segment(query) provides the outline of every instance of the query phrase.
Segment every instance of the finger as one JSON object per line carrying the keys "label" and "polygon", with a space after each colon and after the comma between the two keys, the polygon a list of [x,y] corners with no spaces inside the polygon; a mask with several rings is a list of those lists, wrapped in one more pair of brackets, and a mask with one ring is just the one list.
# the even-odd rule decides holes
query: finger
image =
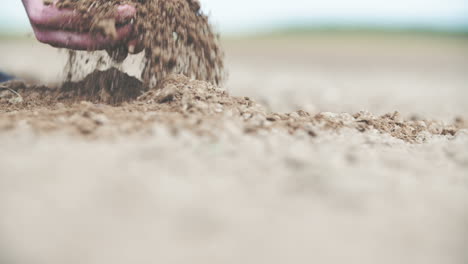
{"label": "finger", "polygon": [[[78,30],[89,29],[91,25],[91,20],[92,16],[87,16],[88,18],[81,13],[77,11],[69,9],[59,9],[54,5],[50,5],[46,6],[44,5],[40,8],[32,8],[29,12],[29,16],[32,24],[38,27],[52,29],[57,29]],[[131,5],[126,4],[117,7],[115,16],[116,24],[119,25],[124,24],[132,19],[136,13],[136,9]]]}
{"label": "finger", "polygon": [[117,28],[117,36],[115,39],[101,35],[94,35],[90,33],[80,33],[62,30],[55,30],[39,28],[34,28],[36,37],[39,41],[56,47],[80,50],[99,50],[108,49],[119,45],[127,40],[131,34],[133,29],[131,24]]}

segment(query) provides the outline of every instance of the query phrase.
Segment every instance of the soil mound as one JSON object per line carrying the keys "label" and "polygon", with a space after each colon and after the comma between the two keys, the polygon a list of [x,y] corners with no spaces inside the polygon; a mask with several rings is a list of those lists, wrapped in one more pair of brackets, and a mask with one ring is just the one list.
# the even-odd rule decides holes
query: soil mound
{"label": "soil mound", "polygon": [[[210,82],[217,85],[221,84],[224,78],[224,54],[220,47],[218,35],[214,33],[207,16],[201,10],[201,6],[198,0],[126,0],[122,1],[116,0],[60,0],[55,4],[60,8],[71,8],[76,10],[92,21],[92,26],[91,30],[97,34],[103,34],[112,38],[112,32],[116,32],[115,27],[117,26],[113,20],[115,7],[120,4],[130,4],[136,6],[137,16],[134,22],[135,28],[134,36],[144,48],[146,60],[142,78],[146,84],[158,85],[167,75],[174,73],[181,74],[193,78]],[[125,46],[115,48],[116,57],[126,57],[127,51]]]}
{"label": "soil mound", "polygon": [[[58,102],[67,103],[73,103],[83,101],[88,101],[94,103],[103,103],[112,105],[116,105],[133,100],[145,92],[145,90],[142,82],[136,78],[130,76],[114,68],[103,71],[95,71],[79,82],[66,82],[60,87],[50,87],[38,85],[28,85],[20,81],[14,81],[6,83],[2,86],[11,90],[0,91],[3,94],[0,97],[0,103],[11,103],[24,102],[29,105],[38,106],[47,106]],[[14,94],[13,90],[19,94]]]}
{"label": "soil mound", "polygon": [[70,101],[89,101],[95,103],[105,103],[115,105],[135,99],[145,91],[144,87],[141,81],[122,72],[114,68],[104,71],[96,71],[87,76],[85,79],[79,82],[65,82],[57,95],[57,99],[61,101],[65,100]]}
{"label": "soil mound", "polygon": [[[32,86],[19,82],[7,82],[0,93],[0,131],[9,130],[24,122],[28,123],[35,131],[42,132],[69,130],[75,131],[79,135],[105,138],[133,134],[150,133],[155,124],[164,125],[176,134],[182,131],[215,138],[234,133],[261,135],[282,131],[291,135],[315,138],[331,133],[338,133],[345,129],[352,129],[364,133],[372,133],[385,134],[409,143],[423,143],[434,135],[451,138],[455,137],[460,130],[468,128],[467,122],[460,118],[455,120],[452,124],[428,120],[403,120],[397,112],[377,117],[365,111],[353,115],[345,113],[340,114],[328,113],[311,114],[302,110],[290,113],[274,113],[266,111],[264,107],[247,97],[233,97],[225,90],[206,82],[193,80],[181,75],[171,75],[162,82],[160,89],[144,91],[142,83],[136,79],[113,69],[104,72],[96,73],[79,83],[65,84],[63,89],[55,89],[43,86]],[[102,81],[94,82],[100,76],[105,77]],[[107,82],[110,75],[116,82]],[[22,96],[20,101],[14,91]],[[119,104],[119,108],[107,104]]]}
{"label": "soil mound", "polygon": [[158,104],[162,106],[164,111],[177,112],[188,114],[211,115],[228,111],[233,111],[237,114],[243,114],[247,112],[265,112],[264,108],[248,97],[236,97],[232,96],[224,89],[213,85],[207,82],[192,80],[182,75],[170,75],[161,85],[161,89],[151,90],[139,97],[137,101],[149,104]]}

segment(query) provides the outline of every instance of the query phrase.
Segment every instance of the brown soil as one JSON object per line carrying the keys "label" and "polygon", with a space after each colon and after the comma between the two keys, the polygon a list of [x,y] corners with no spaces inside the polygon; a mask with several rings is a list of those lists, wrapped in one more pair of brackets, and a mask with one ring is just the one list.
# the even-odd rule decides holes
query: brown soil
{"label": "brown soil", "polygon": [[[53,104],[57,102],[74,102],[87,101],[95,103],[103,103],[116,105],[126,101],[135,99],[144,92],[144,88],[142,82],[137,79],[119,71],[114,68],[104,71],[96,71],[89,75],[81,81],[77,82],[67,81],[58,88],[56,87],[39,86],[35,85],[29,86],[22,82],[15,81],[7,83],[6,87],[17,91],[25,98],[29,105],[41,106]],[[11,99],[15,100],[15,98],[1,99],[11,102]]]}
{"label": "brown soil", "polygon": [[[97,34],[102,34],[112,37],[115,33],[116,24],[112,17],[115,11],[114,7],[120,4],[130,4],[136,6],[137,16],[134,22],[135,26],[135,37],[144,48],[146,60],[144,69],[142,73],[142,78],[147,85],[157,85],[170,73],[182,74],[200,80],[204,80],[219,85],[224,80],[224,54],[219,45],[219,39],[212,29],[207,16],[202,13],[200,3],[196,0],[125,0],[121,1],[115,0],[111,1],[105,0],[60,0],[56,5],[60,8],[72,8],[82,13],[85,19],[91,19],[92,23],[91,30]],[[125,58],[127,53],[125,46],[116,48],[110,53],[118,60]]]}
{"label": "brown soil", "polygon": [[[142,83],[136,79],[114,69],[103,72],[96,72],[79,83],[66,83],[61,90],[43,86],[27,85],[21,82],[9,82],[4,86],[18,92],[22,98],[18,100],[18,96],[5,88],[0,94],[0,132],[12,129],[25,122],[40,134],[56,131],[69,131],[74,135],[96,138],[115,137],[132,134],[142,134],[149,133],[155,124],[165,124],[175,133],[183,131],[200,135],[208,135],[214,139],[226,133],[234,132],[259,135],[280,130],[286,131],[291,134],[301,134],[311,137],[318,137],[322,134],[337,133],[343,129],[353,129],[363,132],[376,132],[394,137],[410,143],[424,143],[428,137],[436,135],[454,137],[460,129],[468,127],[463,119],[456,119],[453,124],[447,125],[441,122],[424,120],[402,120],[398,112],[378,117],[366,112],[361,112],[354,115],[325,113],[313,114],[301,110],[293,113],[271,113],[266,111],[264,107],[247,97],[233,97],[225,90],[205,82],[192,80],[181,75],[175,75],[165,80],[160,89],[144,91]],[[95,79],[108,80],[110,75],[116,82],[103,81],[95,83]]]}

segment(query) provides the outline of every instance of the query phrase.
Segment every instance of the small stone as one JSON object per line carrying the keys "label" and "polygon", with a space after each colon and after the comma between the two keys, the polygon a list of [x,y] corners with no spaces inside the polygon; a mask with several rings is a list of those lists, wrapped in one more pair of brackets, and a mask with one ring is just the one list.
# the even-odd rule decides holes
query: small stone
{"label": "small stone", "polygon": [[296,112],[292,112],[294,113],[290,113],[289,116],[294,119],[296,119],[300,118],[300,115]]}

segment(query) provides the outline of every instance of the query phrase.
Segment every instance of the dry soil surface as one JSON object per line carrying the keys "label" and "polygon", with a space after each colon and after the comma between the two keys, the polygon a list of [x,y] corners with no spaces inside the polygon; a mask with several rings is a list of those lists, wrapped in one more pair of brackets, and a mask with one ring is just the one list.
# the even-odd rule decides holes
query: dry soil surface
{"label": "dry soil surface", "polygon": [[[0,263],[312,263],[467,263],[468,181],[467,78],[467,56],[466,39],[385,38],[321,37],[281,39],[232,40],[226,43],[230,81],[222,88],[174,75],[157,91],[145,91],[138,80],[111,68],[99,74],[112,74],[123,86],[104,83],[90,85],[86,79],[77,84],[67,84],[64,91],[54,89],[65,58],[48,47],[28,42],[0,41],[0,67],[28,80],[3,85],[21,94],[21,98],[9,90],[0,91]],[[135,76],[138,72],[138,57],[132,57],[118,67]],[[132,90],[120,89],[131,85]]]}

